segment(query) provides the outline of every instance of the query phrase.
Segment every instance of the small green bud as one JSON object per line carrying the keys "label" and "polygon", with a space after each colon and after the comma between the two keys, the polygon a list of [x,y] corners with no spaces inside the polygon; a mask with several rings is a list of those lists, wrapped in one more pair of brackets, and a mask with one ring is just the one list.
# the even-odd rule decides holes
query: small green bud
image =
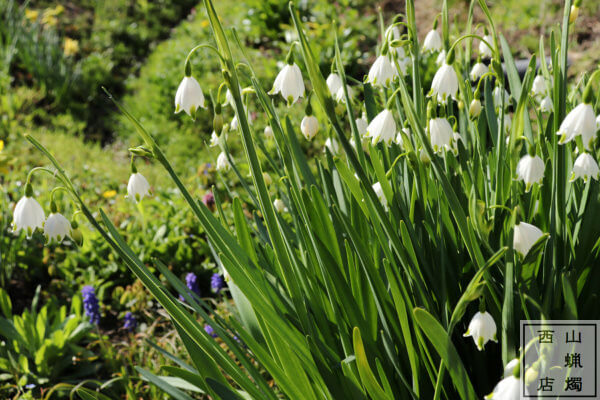
{"label": "small green bud", "polygon": [[213,128],[214,132],[218,135],[220,135],[221,131],[222,131],[224,122],[223,119],[222,115],[219,113],[217,115],[217,112],[214,116],[213,121]]}
{"label": "small green bud", "polygon": [[132,154],[139,156],[151,158],[154,158],[154,155],[151,150],[143,146],[136,146],[138,147],[129,148],[128,151]]}

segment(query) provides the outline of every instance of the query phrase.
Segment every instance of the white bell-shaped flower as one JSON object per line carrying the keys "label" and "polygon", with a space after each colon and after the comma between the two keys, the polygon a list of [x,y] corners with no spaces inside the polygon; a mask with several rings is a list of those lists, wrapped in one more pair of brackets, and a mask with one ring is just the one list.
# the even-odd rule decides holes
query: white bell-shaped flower
{"label": "white bell-shaped flower", "polygon": [[596,129],[597,131],[600,130],[600,116],[599,114],[596,118]]}
{"label": "white bell-shaped flower", "polygon": [[402,132],[397,132],[396,136],[394,140],[394,144],[395,142],[398,146],[403,147],[404,141],[404,139],[402,135]]}
{"label": "white bell-shaped flower", "polygon": [[392,63],[393,73],[394,71],[394,76],[398,77],[402,77],[407,75],[408,69],[409,64],[410,66],[411,60],[409,57],[401,57],[403,58],[398,57],[396,61]]}
{"label": "white bell-shaped flower", "polygon": [[544,177],[545,165],[542,159],[538,156],[533,156],[528,154],[521,158],[517,165],[516,171],[518,180],[522,180],[526,185],[526,191],[528,192],[534,183],[541,183]]}
{"label": "white bell-shaped flower", "polygon": [[221,171],[227,171],[229,170],[231,166],[225,152],[221,152],[218,156],[217,158],[216,165],[216,170]]}
{"label": "white bell-shaped flower", "polygon": [[264,134],[265,138],[270,139],[272,139],[274,136],[273,130],[270,125],[266,125],[264,129]]}
{"label": "white bell-shaped flower", "polygon": [[287,209],[284,203],[280,198],[274,200],[273,205],[276,211],[280,213],[287,211]]}
{"label": "white bell-shaped flower", "polygon": [[304,137],[308,140],[312,140],[319,131],[319,124],[317,118],[313,115],[305,115],[301,122],[301,131]]}
{"label": "white bell-shaped flower", "polygon": [[44,224],[44,235],[48,242],[56,241],[58,243],[62,242],[64,238],[70,235],[71,231],[71,225],[70,221],[65,218],[62,214],[56,212],[50,214]]}
{"label": "white bell-shaped flower", "polygon": [[386,211],[388,208],[388,204],[382,188],[380,182],[378,182],[374,184],[373,183],[372,188],[373,190],[377,196],[383,207]]}
{"label": "white bell-shaped flower", "polygon": [[191,76],[185,76],[182,80],[177,90],[175,98],[175,113],[179,113],[183,110],[194,120],[196,112],[199,107],[205,108],[205,99],[201,88],[197,80]]}
{"label": "white bell-shaped flower", "polygon": [[[338,90],[335,96],[336,102],[341,103],[345,104],[346,102],[345,93],[342,85]],[[348,93],[348,96],[351,100],[354,96],[354,90],[351,86],[347,85],[346,84],[346,89]]]}
{"label": "white bell-shaped flower", "polygon": [[469,114],[472,119],[477,118],[480,114],[482,110],[482,105],[480,100],[478,99],[473,99],[469,107]]}
{"label": "white bell-shaped flower", "polygon": [[[507,90],[501,88],[497,86],[493,91],[493,100],[495,108],[498,109],[500,108],[502,104],[502,100],[504,100],[504,107],[507,108],[510,104],[510,96]],[[504,96],[504,99],[502,99],[502,96]]]}
{"label": "white bell-shaped flower", "polygon": [[543,76],[539,75],[537,75],[534,79],[531,90],[531,93],[536,97],[541,97],[547,95],[548,91],[547,87],[546,80]]}
{"label": "white bell-shaped flower", "polygon": [[507,363],[504,369],[504,376],[505,378],[513,375],[515,371],[515,369],[519,364],[519,358],[515,358],[513,359]]}
{"label": "white bell-shaped flower", "polygon": [[590,146],[596,134],[596,117],[591,104],[582,103],[569,112],[569,113],[562,122],[558,131],[557,134],[561,136],[560,143],[566,143],[574,139],[578,135],[582,136],[583,143],[586,149],[590,149]]}
{"label": "white bell-shaped flower", "polygon": [[600,170],[598,165],[595,159],[587,152],[584,152],[578,156],[574,164],[572,171],[571,181],[575,180],[580,178],[587,182],[590,177],[596,180],[598,180],[600,174]]}
{"label": "white bell-shaped flower", "polygon": [[367,78],[367,82],[368,82],[375,86],[379,86],[388,87],[392,81],[395,75],[394,69],[391,62],[389,57],[386,55],[380,55],[373,64],[370,69]]}
{"label": "white bell-shaped flower", "polygon": [[548,113],[553,111],[554,110],[552,98],[548,96],[545,96],[540,103],[540,111],[544,113]]}
{"label": "white bell-shaped flower", "polygon": [[481,312],[477,312],[470,322],[467,330],[463,336],[467,337],[471,336],[474,340],[475,344],[480,351],[484,349],[485,344],[489,341],[497,342],[496,334],[497,330],[495,322],[492,316],[486,311]]}
{"label": "white bell-shaped flower", "polygon": [[26,195],[18,201],[15,207],[13,215],[13,231],[17,233],[24,229],[29,239],[31,237],[37,228],[42,229],[45,221],[45,214],[41,205],[30,195],[32,194],[27,195],[28,190],[26,187]]}
{"label": "white bell-shaped flower", "polygon": [[436,153],[440,152],[444,150],[451,150],[451,144],[453,136],[453,130],[450,124],[447,119],[443,118],[431,118],[428,123],[428,127],[430,138],[431,145],[433,149]]}
{"label": "white bell-shaped flower", "polygon": [[491,46],[493,43],[493,39],[491,35],[484,35],[483,37],[484,41],[480,41],[479,46],[479,52],[482,58],[492,58],[492,51],[491,47],[487,44],[488,42]]}
{"label": "white bell-shaped flower", "polygon": [[273,87],[270,93],[275,94],[281,93],[282,97],[287,101],[288,106],[290,106],[294,103],[301,97],[304,95],[305,89],[301,71],[299,67],[295,63],[291,64],[286,63],[286,64],[278,74],[274,82]]}
{"label": "white bell-shaped flower", "polygon": [[470,72],[470,77],[472,81],[476,81],[482,77],[485,73],[489,72],[489,70],[488,66],[487,66],[481,62],[477,62],[472,68]]}
{"label": "white bell-shaped flower", "polygon": [[397,129],[395,120],[391,111],[387,109],[383,109],[370,123],[367,128],[367,136],[372,139],[372,144],[374,145],[382,141],[386,144],[389,145],[396,135]]}
{"label": "white bell-shaped flower", "polygon": [[446,104],[449,98],[455,98],[458,90],[458,77],[452,65],[444,63],[438,70],[434,76],[431,86],[431,95],[435,97],[440,103]]}
{"label": "white bell-shaped flower", "polygon": [[514,228],[513,239],[513,248],[520,254],[525,257],[530,250],[533,245],[538,241],[543,234],[541,230],[535,226],[531,224],[523,222],[518,223]]}
{"label": "white bell-shaped flower", "polygon": [[355,120],[356,125],[359,135],[359,136],[363,137],[367,135],[368,124],[367,120],[363,117],[360,117]]}
{"label": "white bell-shaped flower", "polygon": [[518,400],[521,398],[520,395],[521,386],[520,379],[514,376],[515,375],[510,375],[499,382],[494,388],[493,392],[485,397],[486,400]]}
{"label": "white bell-shaped flower", "polygon": [[446,59],[447,54],[445,50],[442,50],[438,55],[436,59],[436,65],[440,66],[443,65]]}
{"label": "white bell-shaped flower", "polygon": [[213,129],[209,143],[209,147],[214,147],[218,145],[219,143],[219,137]]}
{"label": "white bell-shaped flower", "polygon": [[429,31],[424,40],[423,45],[423,49],[422,47],[423,52],[436,52],[442,50],[442,40],[437,30],[433,30]]}
{"label": "white bell-shaped flower", "polygon": [[338,90],[342,87],[343,83],[340,76],[336,73],[330,73],[326,80],[326,83],[331,95],[334,96],[337,94]]}
{"label": "white bell-shaped flower", "polygon": [[332,154],[333,155],[339,155],[340,148],[338,143],[335,139],[331,138],[327,138],[325,142],[325,146]]}
{"label": "white bell-shaped flower", "polygon": [[130,176],[127,187],[128,196],[138,202],[142,200],[144,196],[150,196],[150,186],[146,178],[141,174],[137,172],[133,172]]}

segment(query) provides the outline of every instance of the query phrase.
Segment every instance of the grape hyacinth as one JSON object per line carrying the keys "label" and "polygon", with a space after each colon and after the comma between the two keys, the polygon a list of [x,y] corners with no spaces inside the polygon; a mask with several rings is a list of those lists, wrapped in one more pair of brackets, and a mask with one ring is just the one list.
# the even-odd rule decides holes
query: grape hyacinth
{"label": "grape hyacinth", "polygon": [[124,321],[123,328],[131,332],[133,332],[137,326],[137,321],[135,317],[131,312],[127,312],[124,317]]}
{"label": "grape hyacinth", "polygon": [[205,324],[204,329],[206,333],[208,333],[211,337],[215,338],[218,336],[214,330],[214,328],[208,324]]}
{"label": "grape hyacinth", "polygon": [[97,325],[100,321],[99,302],[95,294],[95,289],[91,285],[87,285],[82,288],[81,293],[82,293],[85,315],[90,318],[90,322]]}
{"label": "grape hyacinth", "polygon": [[225,281],[222,275],[218,273],[214,273],[211,277],[211,287],[215,293],[219,293],[225,286]]}
{"label": "grape hyacinth", "polygon": [[[187,288],[189,293],[195,293],[196,295],[200,296],[200,291],[199,287],[198,278],[196,274],[192,272],[189,272],[186,276],[185,280]],[[180,301],[185,301],[184,297],[180,294],[179,297]]]}

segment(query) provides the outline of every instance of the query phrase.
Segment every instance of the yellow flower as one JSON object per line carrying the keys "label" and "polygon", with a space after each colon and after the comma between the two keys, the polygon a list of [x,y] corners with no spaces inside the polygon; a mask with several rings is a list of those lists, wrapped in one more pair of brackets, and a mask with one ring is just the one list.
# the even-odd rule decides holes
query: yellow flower
{"label": "yellow flower", "polygon": [[59,5],[54,8],[49,8],[44,11],[42,19],[42,23],[45,25],[50,26],[54,26],[58,23],[58,19],[55,17],[60,14],[64,11],[64,7],[61,5]]}
{"label": "yellow flower", "polygon": [[115,196],[116,196],[117,192],[116,190],[108,190],[104,192],[103,195],[104,198],[111,198]]}
{"label": "yellow flower", "polygon": [[201,27],[204,28],[208,27],[210,23],[209,22],[208,20],[203,20],[201,23]]}
{"label": "yellow flower", "polygon": [[79,49],[79,45],[78,41],[67,37],[68,38],[65,38],[63,50],[65,55],[67,56],[71,56],[76,54],[77,53]]}
{"label": "yellow flower", "polygon": [[4,148],[4,141],[2,140],[0,140],[0,152],[2,152]]}
{"label": "yellow flower", "polygon": [[39,14],[39,10],[25,9],[25,17],[30,21],[35,22],[38,18]]}

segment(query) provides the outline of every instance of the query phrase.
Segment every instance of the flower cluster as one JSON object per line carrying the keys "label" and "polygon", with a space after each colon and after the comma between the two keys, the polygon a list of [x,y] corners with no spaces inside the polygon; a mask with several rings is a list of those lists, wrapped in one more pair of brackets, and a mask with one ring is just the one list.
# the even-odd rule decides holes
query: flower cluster
{"label": "flower cluster", "polygon": [[92,324],[98,324],[100,321],[100,313],[99,302],[96,296],[94,287],[90,285],[85,285],[81,291],[82,295],[85,314],[89,319]]}
{"label": "flower cluster", "polygon": [[124,319],[123,328],[131,332],[135,331],[136,328],[138,323],[136,318],[134,314],[130,312],[127,312],[124,317]]}

